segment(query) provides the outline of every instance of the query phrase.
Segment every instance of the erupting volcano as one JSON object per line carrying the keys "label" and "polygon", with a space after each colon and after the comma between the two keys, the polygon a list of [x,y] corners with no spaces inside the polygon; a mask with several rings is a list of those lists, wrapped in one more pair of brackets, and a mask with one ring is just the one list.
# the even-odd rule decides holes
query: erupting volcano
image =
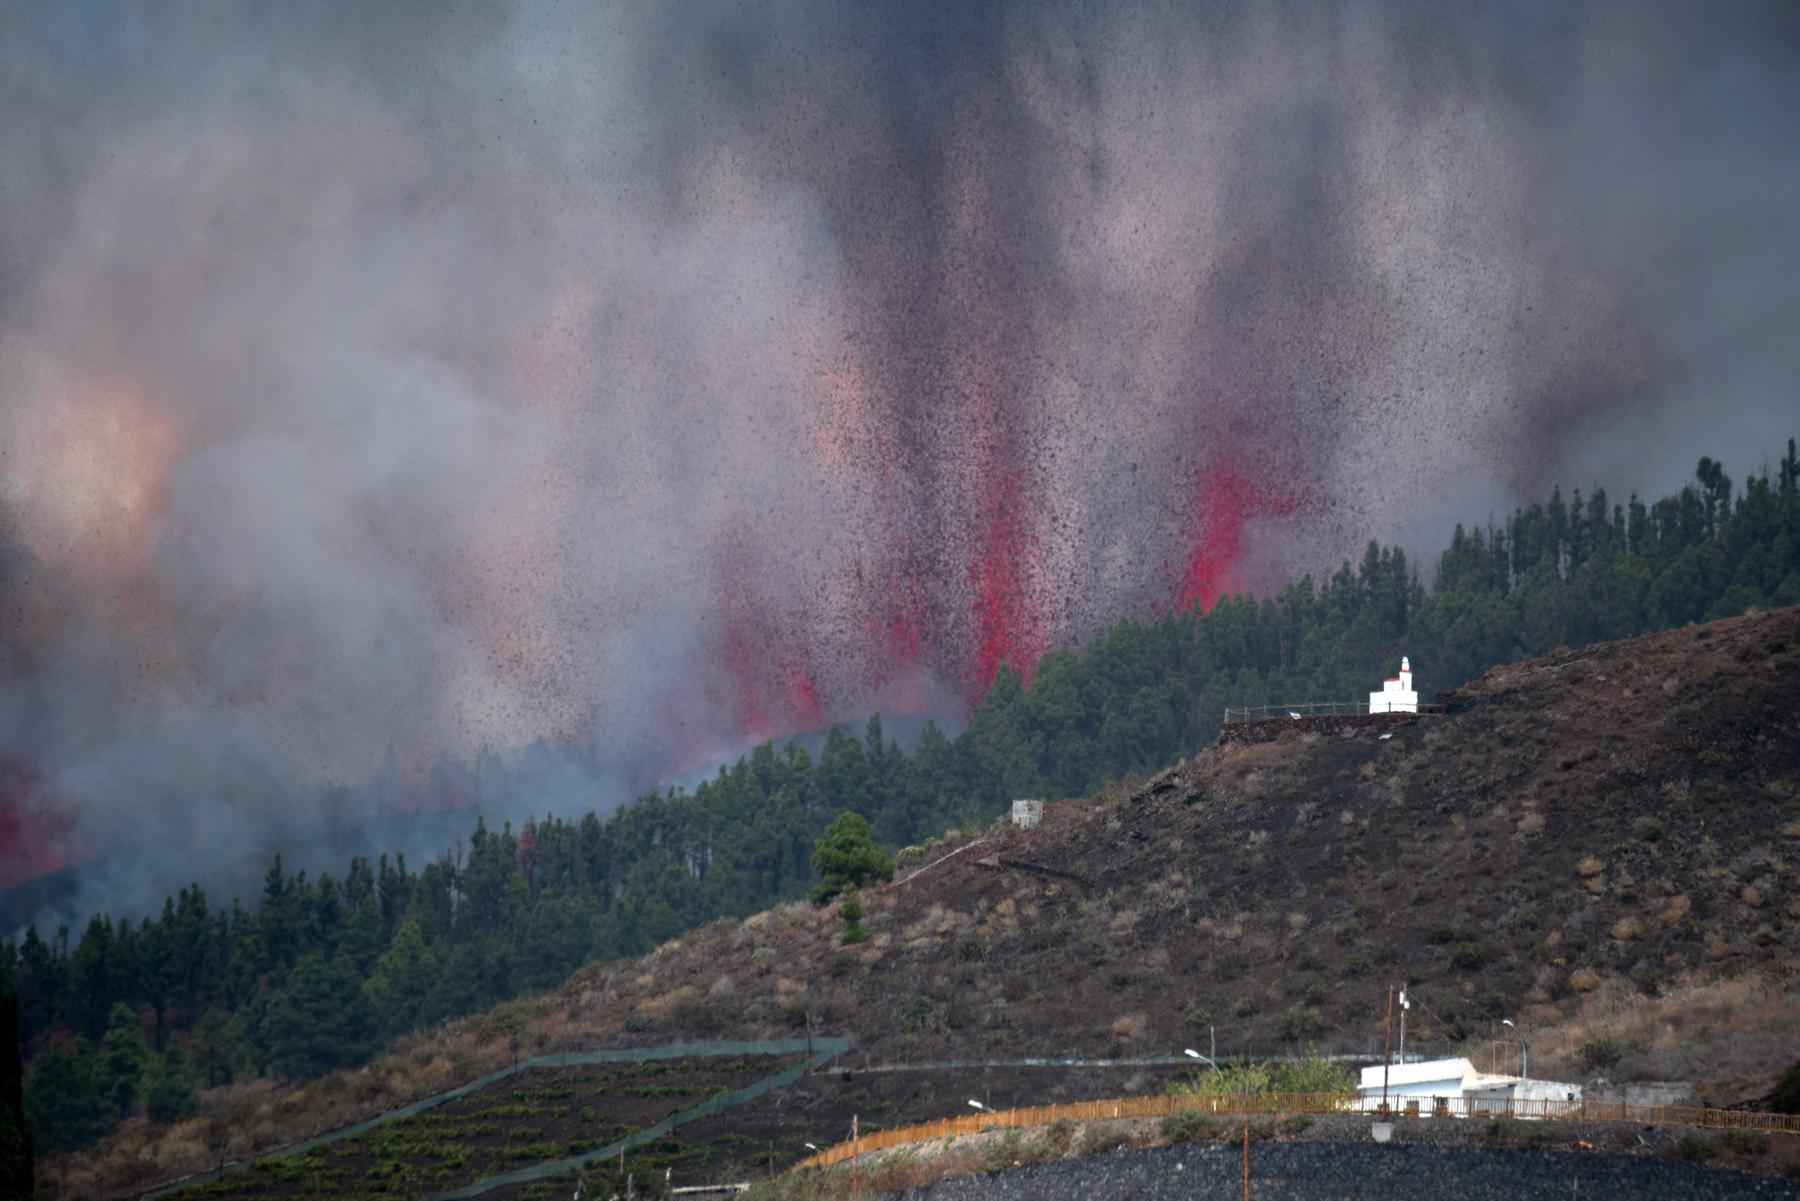
{"label": "erupting volcano", "polygon": [[312,815],[334,784],[399,808],[472,793],[481,756],[534,748],[562,764],[528,810],[600,807],[763,740],[881,712],[965,718],[1005,664],[1029,681],[1041,657],[1109,626],[1330,569],[1373,538],[1411,544],[1561,482],[1649,489],[1686,476],[1688,436],[1704,425],[1709,452],[1747,461],[1772,433],[1757,414],[1794,366],[1785,342],[1741,334],[1791,290],[1797,180],[1783,115],[1794,110],[1791,6],[1738,5],[1724,18],[1605,4],[1457,15],[1400,3],[1331,11],[918,2],[867,13],[832,0],[598,8],[426,5],[339,27],[303,6],[70,23],[10,10],[0,21],[0,549],[0,761],[21,765],[0,797],[0,884],[91,848],[159,855]]}

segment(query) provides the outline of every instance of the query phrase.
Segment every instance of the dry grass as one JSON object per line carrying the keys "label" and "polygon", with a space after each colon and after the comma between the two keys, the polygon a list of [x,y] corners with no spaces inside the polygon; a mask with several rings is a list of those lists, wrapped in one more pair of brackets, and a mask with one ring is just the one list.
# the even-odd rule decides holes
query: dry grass
{"label": "dry grass", "polygon": [[1618,1080],[1700,1080],[1702,1097],[1722,1105],[1765,1094],[1788,1064],[1800,1059],[1800,1032],[1793,1015],[1800,1011],[1800,991],[1794,984],[1748,974],[1728,981],[1685,978],[1655,998],[1643,997],[1622,981],[1608,981],[1587,994],[1573,1015],[1532,1031],[1533,1061],[1579,1079],[1578,1054],[1583,1044],[1610,1039],[1631,1049],[1612,1075]]}

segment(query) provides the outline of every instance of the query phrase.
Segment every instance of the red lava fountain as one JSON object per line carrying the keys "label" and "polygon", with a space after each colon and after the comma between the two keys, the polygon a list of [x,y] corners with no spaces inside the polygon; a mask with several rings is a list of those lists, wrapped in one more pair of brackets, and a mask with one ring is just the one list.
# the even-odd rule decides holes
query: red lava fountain
{"label": "red lava fountain", "polygon": [[1256,486],[1229,464],[1203,472],[1198,482],[1195,500],[1195,526],[1176,600],[1177,608],[1184,611],[1197,606],[1209,611],[1220,596],[1242,589],[1243,582],[1237,571],[1242,556],[1245,524],[1254,511],[1258,500]]}
{"label": "red lava fountain", "polygon": [[1044,648],[1041,616],[1028,580],[1036,543],[1027,521],[1027,497],[1020,467],[1010,466],[1000,469],[985,500],[975,573],[976,593],[977,648],[973,666],[973,697],[976,701],[992,683],[1003,661],[1028,683]]}

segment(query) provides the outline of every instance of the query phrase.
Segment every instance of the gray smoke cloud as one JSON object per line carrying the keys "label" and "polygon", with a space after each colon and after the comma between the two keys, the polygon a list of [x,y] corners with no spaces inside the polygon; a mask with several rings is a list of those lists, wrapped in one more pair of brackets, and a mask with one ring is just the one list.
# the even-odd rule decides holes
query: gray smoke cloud
{"label": "gray smoke cloud", "polygon": [[[997,657],[1027,658],[1122,616],[1327,566],[1374,536],[1430,554],[1451,520],[1477,521],[1560,484],[1655,491],[1679,484],[1701,452],[1756,466],[1793,427],[1800,167],[1788,129],[1800,103],[1800,22],[1791,4],[1247,5],[694,3],[674,5],[9,5],[0,23],[0,502],[8,529],[0,754],[36,773],[13,807],[65,848],[125,849],[141,871],[104,901],[162,887],[169,872],[277,843],[328,807],[326,786],[406,775],[409,803],[432,803],[429,766],[546,741],[569,752],[521,810],[600,808],[763,735],[881,709],[956,713]],[[15,833],[15,864],[55,854]]]}

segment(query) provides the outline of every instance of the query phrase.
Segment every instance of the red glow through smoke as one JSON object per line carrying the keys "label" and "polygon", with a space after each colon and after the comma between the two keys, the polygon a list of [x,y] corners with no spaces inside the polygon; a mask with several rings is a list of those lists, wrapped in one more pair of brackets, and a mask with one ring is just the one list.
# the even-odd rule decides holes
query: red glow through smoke
{"label": "red glow through smoke", "polygon": [[1004,661],[1027,685],[1044,650],[1041,617],[1027,581],[1036,543],[1027,520],[1027,498],[1020,469],[1009,466],[998,471],[985,503],[977,561],[974,565],[976,592],[977,647],[973,669],[973,701],[987,690]]}
{"label": "red glow through smoke", "polygon": [[1182,612],[1197,606],[1209,611],[1221,595],[1241,590],[1243,583],[1238,569],[1243,552],[1244,527],[1255,506],[1255,486],[1230,464],[1204,471],[1199,478],[1194,505],[1194,535],[1187,555],[1176,603]]}
{"label": "red glow through smoke", "polygon": [[70,827],[67,819],[53,812],[33,811],[29,803],[36,784],[36,776],[30,767],[15,760],[0,758],[0,889],[7,889],[65,866],[66,858],[58,845]]}

